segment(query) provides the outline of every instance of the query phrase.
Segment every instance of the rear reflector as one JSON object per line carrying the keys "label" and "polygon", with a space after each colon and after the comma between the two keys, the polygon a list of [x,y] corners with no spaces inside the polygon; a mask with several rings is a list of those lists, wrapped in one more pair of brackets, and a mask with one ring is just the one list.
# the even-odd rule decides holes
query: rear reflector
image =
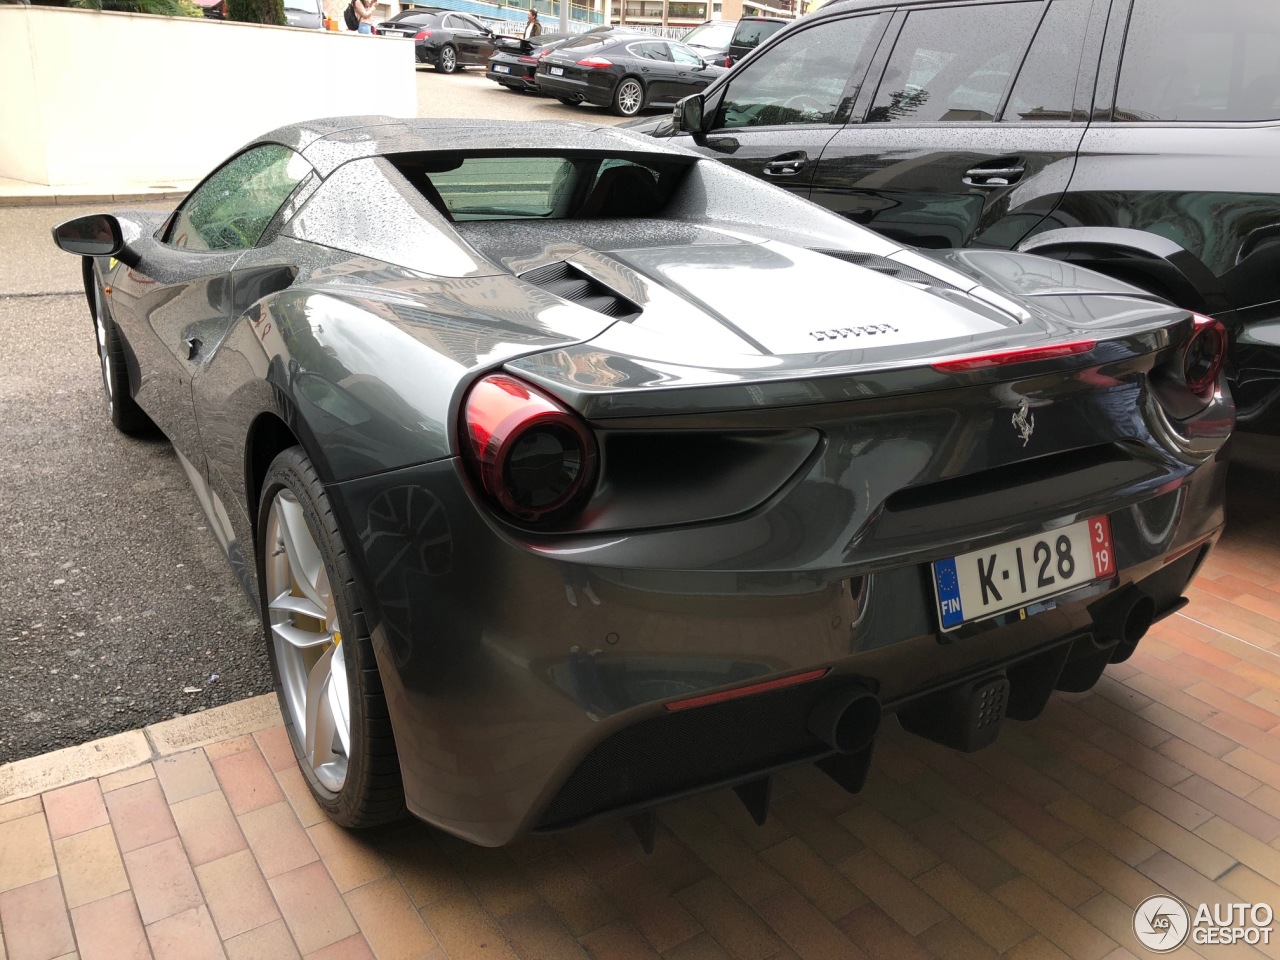
{"label": "rear reflector", "polygon": [[1026,363],[1087,353],[1095,348],[1096,341],[1088,340],[1050,346],[1027,348],[982,354],[935,362],[931,366],[940,372],[951,373],[970,371],[1005,365]]}
{"label": "rear reflector", "polygon": [[829,673],[829,668],[820,668],[803,673],[719,692],[687,698],[670,702],[665,705],[668,711],[678,711],[736,699],[768,691],[791,686],[819,679]]}

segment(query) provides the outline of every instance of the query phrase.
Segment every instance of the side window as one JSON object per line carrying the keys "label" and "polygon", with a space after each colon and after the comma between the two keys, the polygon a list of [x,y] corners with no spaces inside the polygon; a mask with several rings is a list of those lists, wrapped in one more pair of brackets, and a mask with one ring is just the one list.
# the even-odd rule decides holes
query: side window
{"label": "side window", "polygon": [[861,65],[870,38],[879,35],[883,28],[883,15],[867,15],[823,22],[791,34],[749,63],[732,79],[717,114],[716,127],[724,128],[841,122],[858,91],[845,92],[851,77]]}
{"label": "side window", "polygon": [[164,242],[192,250],[220,250],[247,249],[256,245],[272,219],[300,181],[311,172],[311,167],[301,156],[283,145],[265,144],[239,154],[214,173],[188,197],[174,219]]}
{"label": "side window", "polygon": [[1280,119],[1280,4],[1252,0],[1135,0],[1122,57],[1114,120],[1127,121],[1257,121]]}
{"label": "side window", "polygon": [[669,54],[665,43],[657,42],[644,42],[631,45],[628,49],[633,55],[645,59],[666,62],[670,62],[671,58]]}
{"label": "side window", "polygon": [[672,42],[667,44],[675,63],[683,65],[698,66],[703,62],[700,56],[690,48],[680,43]]}
{"label": "side window", "polygon": [[868,122],[909,123],[948,121],[991,121],[1037,25],[1043,5],[1039,1],[978,6],[946,7],[909,13],[885,69]]}
{"label": "side window", "polygon": [[1001,117],[1002,121],[1033,121],[1066,122],[1072,120],[1076,82],[1082,57],[1089,12],[1089,0],[1054,0],[1037,32]]}

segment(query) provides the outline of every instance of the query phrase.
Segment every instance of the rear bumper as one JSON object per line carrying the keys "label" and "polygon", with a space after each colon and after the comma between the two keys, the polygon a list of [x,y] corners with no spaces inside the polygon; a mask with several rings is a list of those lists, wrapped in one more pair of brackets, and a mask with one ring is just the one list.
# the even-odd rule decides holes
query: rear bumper
{"label": "rear bumper", "polygon": [[540,92],[552,97],[567,97],[599,106],[611,106],[615,82],[613,77],[595,73],[583,80],[555,76],[539,71],[535,78],[536,85]]}
{"label": "rear bumper", "polygon": [[501,85],[526,90],[535,91],[539,89],[532,77],[518,71],[513,67],[511,73],[503,73],[496,71],[491,64],[486,70],[485,77]]}
{"label": "rear bumper", "polygon": [[[539,546],[496,524],[472,498],[455,461],[444,461],[335,485],[330,492],[370,596],[364,599],[390,707],[410,811],[447,831],[484,845],[500,845],[528,831],[556,829],[646,807],[688,792],[756,778],[768,770],[831,756],[832,750],[812,733],[807,722],[819,699],[854,687],[874,692],[886,711],[919,718],[965,682],[998,676],[1008,678],[1011,702],[1047,697],[1069,658],[1086,677],[1118,654],[1104,624],[1124,591],[1141,590],[1157,616],[1175,608],[1188,579],[1220,532],[1226,463],[1214,457],[1154,489],[1127,492],[1109,512],[1119,571],[1115,578],[1083,585],[1025,620],[1017,612],[941,634],[927,563],[919,561],[781,569],[751,562],[770,551],[767,543],[740,541],[737,564],[698,567],[689,555],[668,556],[649,532],[617,534],[605,549]],[[828,671],[811,682],[724,703],[671,712],[668,702],[815,670]],[[793,541],[804,518],[776,516],[762,528],[735,521],[707,525],[701,536],[726,541],[750,531]],[[1055,515],[1039,525],[1046,530],[1080,517]]]}

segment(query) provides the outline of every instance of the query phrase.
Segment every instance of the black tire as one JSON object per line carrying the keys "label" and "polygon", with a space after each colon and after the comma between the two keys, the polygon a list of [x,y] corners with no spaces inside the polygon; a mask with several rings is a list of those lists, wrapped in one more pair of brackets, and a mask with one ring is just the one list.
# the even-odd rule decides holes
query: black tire
{"label": "black tire", "polygon": [[558,97],[555,98],[561,103],[568,106],[577,106],[580,101],[570,97]]}
{"label": "black tire", "polygon": [[643,84],[637,77],[627,76],[621,79],[615,89],[610,109],[613,114],[626,117],[633,117],[642,112],[645,106],[646,92]]}
{"label": "black tire", "polygon": [[456,48],[450,44],[446,44],[441,50],[436,63],[436,69],[443,73],[450,74],[458,72],[460,68],[458,64]]}
{"label": "black tire", "polygon": [[[391,723],[354,570],[325,491],[308,457],[299,446],[282,451],[272,462],[264,478],[258,511],[257,568],[261,613],[275,685],[287,731],[300,768],[315,800],[336,823],[349,828],[365,828],[398,819],[405,814],[404,793]],[[298,503],[329,577],[344,655],[348,661],[346,672],[350,717],[350,748],[345,781],[336,793],[321,783],[306,757],[283,687],[281,671],[268,610],[266,559],[277,546],[266,544],[271,505],[279,492],[287,490]]]}
{"label": "black tire", "polygon": [[122,433],[132,436],[152,435],[158,428],[133,398],[130,376],[122,342],[115,327],[103,286],[95,274],[89,280],[90,308],[94,326],[101,378],[112,424]]}

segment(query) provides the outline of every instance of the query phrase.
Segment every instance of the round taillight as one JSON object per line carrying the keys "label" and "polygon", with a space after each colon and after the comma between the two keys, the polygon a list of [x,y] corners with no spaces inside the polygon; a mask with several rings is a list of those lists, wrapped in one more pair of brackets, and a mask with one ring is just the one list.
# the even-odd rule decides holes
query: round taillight
{"label": "round taillight", "polygon": [[594,436],[583,421],[553,399],[524,382],[503,374],[493,374],[478,381],[469,392],[463,408],[463,446],[468,460],[483,490],[508,514],[517,519],[533,523],[565,518],[584,502],[594,482],[598,456]]}
{"label": "round taillight", "polygon": [[1228,339],[1225,327],[1221,322],[1209,317],[1194,315],[1195,329],[1182,354],[1183,379],[1189,389],[1199,397],[1209,397],[1215,389],[1217,380],[1224,364],[1228,347]]}

